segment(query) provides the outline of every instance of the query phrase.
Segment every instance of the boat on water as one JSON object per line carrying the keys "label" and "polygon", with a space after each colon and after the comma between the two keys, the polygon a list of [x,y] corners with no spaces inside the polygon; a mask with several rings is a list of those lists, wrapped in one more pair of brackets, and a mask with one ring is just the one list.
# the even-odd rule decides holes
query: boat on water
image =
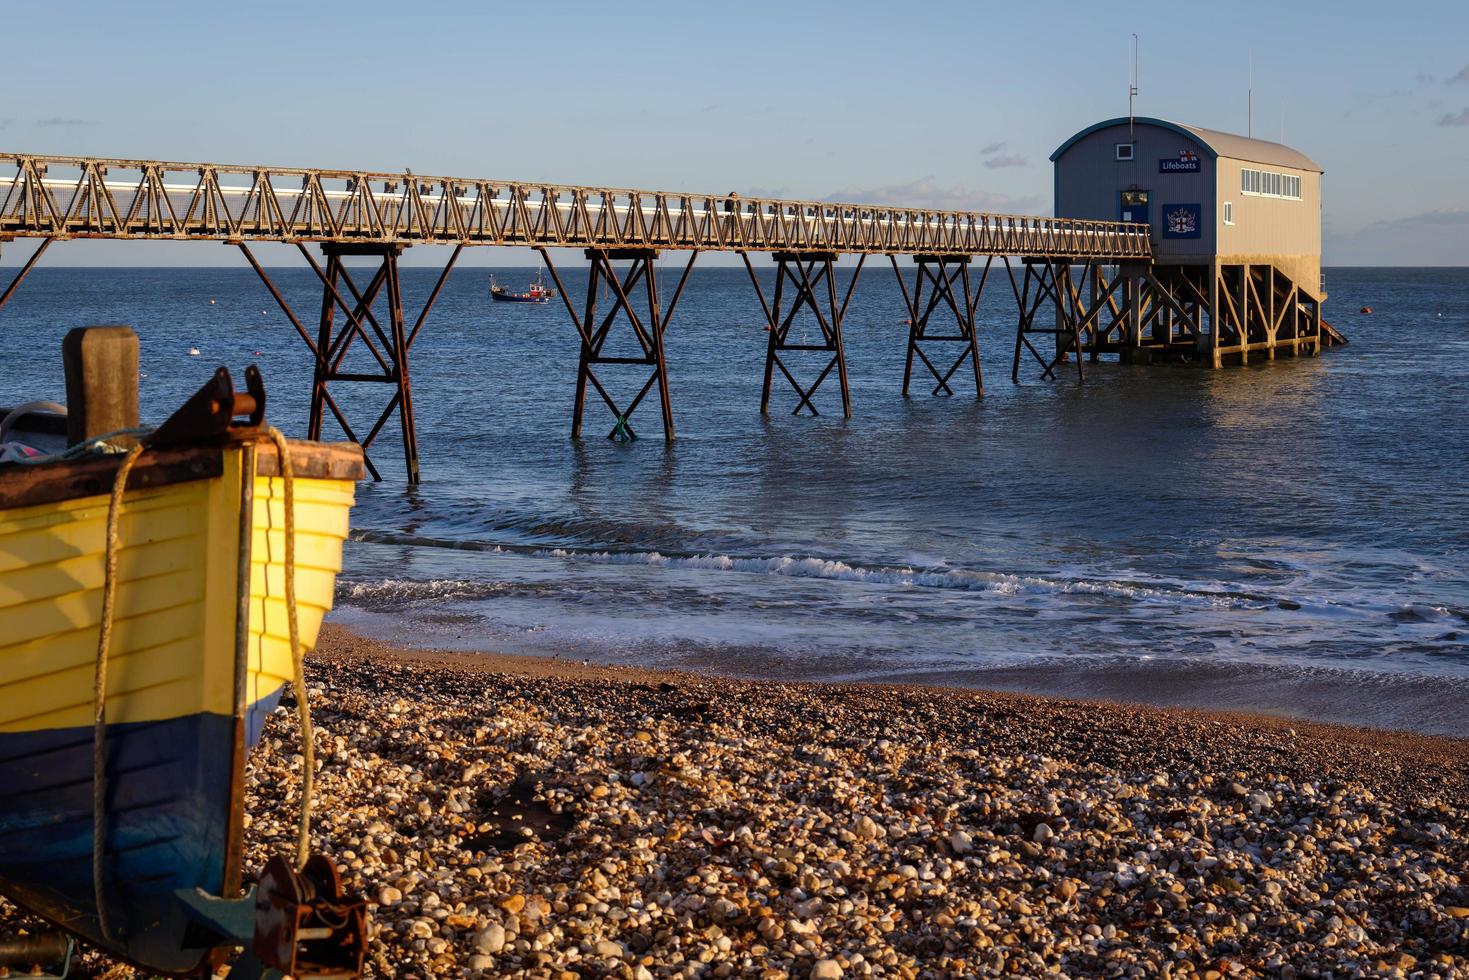
{"label": "boat on water", "polygon": [[237,392],[223,367],[167,422],[150,432],[121,437],[133,452],[102,452],[95,443],[0,466],[0,792],[0,894],[132,965],[163,975],[192,975],[240,945],[256,972],[241,966],[231,976],[356,976],[362,963],[363,903],[341,894],[332,863],[319,856],[304,864],[273,859],[254,894],[243,889],[244,763],[329,611],[363,456],[357,446],[286,440],[264,424],[264,385],[253,367],[246,372],[247,392]]}
{"label": "boat on water", "polygon": [[493,300],[503,302],[530,303],[546,303],[557,294],[555,290],[547,287],[542,283],[541,275],[538,271],[536,279],[523,293],[513,293],[506,287],[497,283],[492,273],[490,277],[490,294]]}

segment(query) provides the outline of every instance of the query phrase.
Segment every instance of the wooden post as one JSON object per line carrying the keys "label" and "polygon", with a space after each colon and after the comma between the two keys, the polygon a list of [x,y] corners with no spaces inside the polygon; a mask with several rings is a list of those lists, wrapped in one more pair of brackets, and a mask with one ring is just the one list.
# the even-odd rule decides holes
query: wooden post
{"label": "wooden post", "polygon": [[1241,268],[1238,302],[1239,328],[1240,366],[1248,364],[1249,327],[1250,321],[1251,264],[1245,262]]}
{"label": "wooden post", "polygon": [[74,328],[66,334],[62,346],[68,409],[68,445],[72,446],[99,435],[138,426],[138,337],[130,327],[118,325]]}
{"label": "wooden post", "polygon": [[1216,257],[1211,263],[1211,271],[1208,303],[1211,329],[1211,366],[1216,369],[1222,367],[1222,357],[1220,351],[1220,342],[1222,325],[1220,321],[1220,265]]}
{"label": "wooden post", "polygon": [[1142,285],[1140,276],[1128,274],[1125,281],[1126,297],[1126,322],[1127,344],[1133,348],[1142,347]]}

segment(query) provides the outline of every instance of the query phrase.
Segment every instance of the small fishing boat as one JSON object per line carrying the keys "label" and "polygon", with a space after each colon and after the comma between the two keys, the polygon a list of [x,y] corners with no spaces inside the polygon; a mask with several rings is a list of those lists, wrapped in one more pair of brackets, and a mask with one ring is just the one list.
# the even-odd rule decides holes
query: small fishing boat
{"label": "small fishing boat", "polygon": [[493,300],[503,302],[532,303],[546,303],[557,294],[555,290],[544,286],[541,279],[541,275],[538,271],[536,279],[523,293],[513,293],[506,287],[497,283],[494,276],[490,275],[490,293]]}
{"label": "small fishing boat", "polygon": [[136,447],[128,452],[99,452],[87,444],[43,460],[0,465],[0,809],[0,894],[61,928],[144,970],[171,975],[193,974],[231,947],[243,946],[284,973],[355,976],[362,964],[363,904],[341,894],[332,863],[318,856],[291,865],[274,858],[253,895],[242,888],[245,759],[286,686],[299,681],[300,656],[313,645],[332,598],[363,456],[356,446],[287,440],[264,424],[265,389],[255,368],[246,371],[247,392],[237,392],[223,367],[165,424],[124,438]]}

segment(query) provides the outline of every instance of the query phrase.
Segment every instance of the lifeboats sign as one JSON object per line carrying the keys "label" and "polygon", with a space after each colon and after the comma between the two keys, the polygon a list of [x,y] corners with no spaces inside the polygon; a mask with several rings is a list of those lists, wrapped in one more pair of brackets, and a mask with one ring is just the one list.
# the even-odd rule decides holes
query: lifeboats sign
{"label": "lifeboats sign", "polygon": [[1178,173],[1196,173],[1201,171],[1201,163],[1196,152],[1189,150],[1182,150],[1176,158],[1164,158],[1159,160],[1159,174]]}

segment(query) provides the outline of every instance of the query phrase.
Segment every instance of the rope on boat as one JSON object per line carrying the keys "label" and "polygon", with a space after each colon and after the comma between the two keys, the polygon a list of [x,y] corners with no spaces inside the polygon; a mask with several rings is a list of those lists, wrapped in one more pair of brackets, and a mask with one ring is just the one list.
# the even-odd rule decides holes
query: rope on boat
{"label": "rope on boat", "polygon": [[285,583],[289,637],[293,667],[293,689],[296,700],[301,731],[303,764],[301,793],[302,798],[297,841],[296,863],[298,870],[305,866],[310,851],[310,825],[314,788],[314,739],[304,674],[304,652],[299,641],[298,611],[295,586],[294,470],[289,448],[285,435],[273,426],[268,431],[277,449],[280,473],[282,479],[285,516]]}
{"label": "rope on boat", "polygon": [[[145,448],[141,442],[128,451],[114,479],[106,522],[103,594],[93,688],[93,803],[92,882],[99,929],[104,941],[112,941],[105,898],[106,734],[106,698],[107,672],[115,607],[119,529],[124,492],[130,472]],[[268,431],[277,448],[283,487],[285,518],[285,583],[289,640],[292,653],[294,690],[302,734],[302,802],[296,849],[297,869],[304,867],[309,853],[311,808],[314,792],[314,740],[304,675],[304,657],[300,642],[295,583],[294,471],[286,437],[272,426]],[[237,586],[249,588],[248,581]]]}
{"label": "rope on boat", "polygon": [[8,461],[24,465],[38,465],[70,460],[94,454],[116,454],[124,451],[118,446],[114,445],[114,441],[125,437],[139,439],[152,433],[154,429],[143,427],[134,427],[115,430],[95,436],[59,452],[27,457],[17,456]]}
{"label": "rope on boat", "polygon": [[110,499],[106,526],[104,580],[98,644],[94,676],[93,787],[93,824],[92,869],[94,899],[100,931],[104,940],[111,941],[104,894],[105,809],[106,801],[106,724],[105,719],[107,670],[115,603],[119,525],[124,491],[131,469],[145,448],[140,442],[128,451],[115,477]]}

